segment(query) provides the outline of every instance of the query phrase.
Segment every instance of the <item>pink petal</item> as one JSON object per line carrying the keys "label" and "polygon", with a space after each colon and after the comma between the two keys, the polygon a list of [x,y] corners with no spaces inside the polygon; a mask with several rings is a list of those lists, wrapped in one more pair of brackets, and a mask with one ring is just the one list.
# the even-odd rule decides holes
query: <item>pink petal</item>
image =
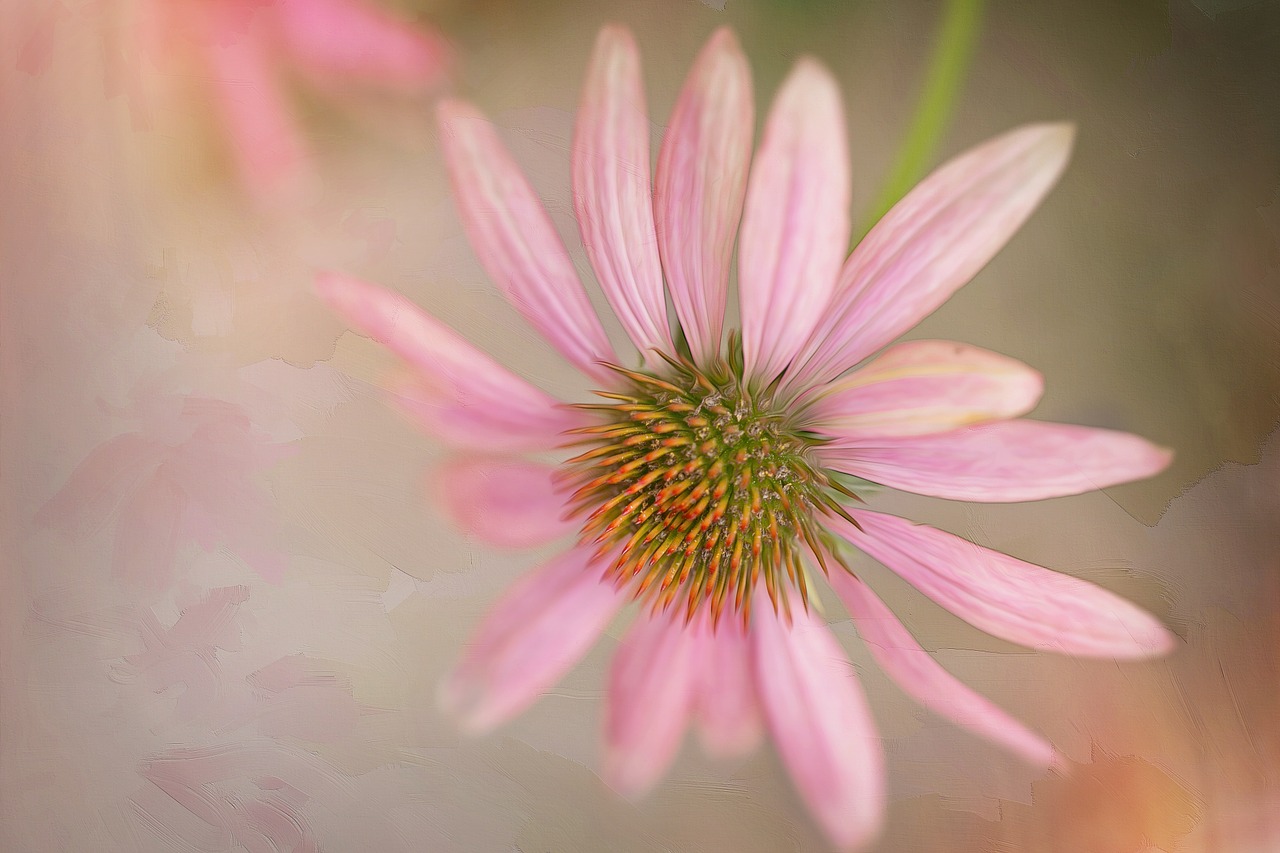
{"label": "pink petal", "polygon": [[607,26],[601,30],[587,74],[574,137],[573,174],[575,210],[586,249],[603,290],[628,335],[651,365],[662,363],[651,350],[674,351],[668,325],[662,275],[655,234],[650,179],[649,127],[637,48],[630,33],[620,26]]}
{"label": "pink petal", "polygon": [[286,48],[303,69],[319,77],[339,80],[354,76],[388,86],[409,88],[433,84],[442,76],[450,61],[450,49],[439,35],[417,27],[373,5],[357,0],[276,0],[275,7],[278,18],[278,33]]}
{"label": "pink petal", "polygon": [[270,204],[282,198],[299,196],[314,178],[309,165],[310,153],[276,78],[276,70],[260,33],[252,26],[245,32],[243,18],[232,8],[216,4],[209,8],[205,20],[209,30],[206,44],[217,106],[221,112],[244,189],[263,203]]}
{"label": "pink petal", "polygon": [[883,762],[880,744],[862,692],[850,664],[826,626],[798,602],[793,606],[794,624],[789,627],[773,612],[766,595],[758,594],[751,632],[754,668],[761,705],[780,756],[787,767],[803,800],[831,839],[840,848],[854,848],[870,840],[879,830],[884,808]]}
{"label": "pink petal", "polygon": [[547,449],[560,443],[563,430],[582,424],[580,414],[559,405],[555,399],[518,378],[403,296],[354,278],[334,273],[320,273],[315,280],[318,294],[357,330],[377,340],[417,369],[418,380],[400,389],[399,402],[412,414],[419,416],[434,434],[460,445],[486,447],[492,450]]}
{"label": "pink petal", "polygon": [[972,691],[948,673],[920,646],[887,606],[861,581],[849,573],[837,570],[829,576],[831,584],[853,616],[859,632],[877,662],[906,693],[931,710],[984,737],[1004,746],[1035,766],[1056,766],[1061,760],[1051,745],[983,697]]}
{"label": "pink petal", "polygon": [[485,456],[467,456],[448,460],[432,480],[440,499],[454,522],[467,531],[492,544],[514,548],[534,547],[575,532],[578,525],[562,520],[564,500],[554,489],[552,475],[555,469],[550,466],[507,457]]}
{"label": "pink petal", "polygon": [[112,565],[115,576],[150,589],[162,589],[171,577],[177,555],[182,524],[188,501],[187,493],[173,479],[162,464],[144,484],[127,499],[122,508],[116,532]]}
{"label": "pink petal", "polygon": [[839,443],[822,447],[819,453],[827,465],[882,485],[939,498],[992,502],[1028,501],[1078,494],[1152,476],[1167,467],[1172,453],[1135,435],[1116,431],[1027,420],[1016,420],[977,425],[939,434]]}
{"label": "pink petal", "polygon": [[589,560],[595,548],[579,547],[554,559],[516,582],[484,619],[455,671],[441,687],[441,701],[447,710],[461,717],[469,730],[479,733],[493,728],[521,713],[580,659],[629,597],[604,578],[602,568]]}
{"label": "pink petal", "polygon": [[141,486],[158,467],[167,450],[166,445],[131,432],[117,436],[97,446],[80,462],[62,489],[37,512],[36,521],[41,524],[57,524],[72,528],[78,535],[88,535],[100,529],[126,497]]}
{"label": "pink petal", "polygon": [[998,252],[1033,211],[1064,169],[1075,131],[1069,124],[1040,124],[1014,130],[966,152],[935,171],[886,214],[856,248],[841,273],[836,296],[797,363],[804,365],[790,381],[793,387],[828,382],[901,335],[942,304]]}
{"label": "pink petal", "polygon": [[871,362],[826,387],[806,415],[806,426],[854,444],[867,439],[926,435],[986,421],[1007,419],[1022,415],[1035,406],[1044,390],[1042,375],[1018,361],[977,347],[944,341],[913,341],[892,346]]}
{"label": "pink petal", "polygon": [[458,101],[444,101],[438,108],[442,145],[458,205],[471,242],[482,265],[512,303],[567,359],[591,376],[614,378],[611,372],[599,365],[598,361],[617,362],[600,323],[589,302],[566,251],[543,206],[497,136],[492,124],[472,106]]}
{"label": "pink petal", "polygon": [[675,106],[659,153],[655,187],[656,228],[660,252],[674,306],[695,360],[705,364],[718,350],[723,325],[728,276],[733,244],[741,214],[753,133],[754,109],[749,68],[734,35],[724,27],[715,33],[697,58]]}
{"label": "pink petal", "polygon": [[738,620],[726,617],[713,632],[709,618],[696,618],[695,625],[701,645],[700,654],[701,672],[697,679],[695,707],[703,749],[711,756],[728,758],[750,752],[758,745],[763,733],[761,716],[753,677],[748,634]]}
{"label": "pink petal", "polygon": [[739,293],[746,370],[765,384],[782,371],[805,343],[830,300],[850,238],[850,192],[849,156],[839,90],[829,72],[812,59],[801,59],[776,97],[752,168],[739,245]]}
{"label": "pink petal", "polygon": [[855,512],[861,531],[840,518],[828,518],[827,527],[895,572],[947,610],[990,634],[1024,646],[1079,656],[1124,659],[1146,658],[1166,653],[1173,648],[1173,636],[1150,614],[1100,587],[982,547],[957,536],[890,515],[860,510]]}
{"label": "pink petal", "polygon": [[679,749],[693,703],[694,681],[698,674],[698,643],[692,629],[686,626],[682,616],[644,614],[637,618],[618,650],[611,668],[607,701],[605,732],[607,752],[603,773],[609,784],[625,796],[638,796],[647,791],[662,775]]}

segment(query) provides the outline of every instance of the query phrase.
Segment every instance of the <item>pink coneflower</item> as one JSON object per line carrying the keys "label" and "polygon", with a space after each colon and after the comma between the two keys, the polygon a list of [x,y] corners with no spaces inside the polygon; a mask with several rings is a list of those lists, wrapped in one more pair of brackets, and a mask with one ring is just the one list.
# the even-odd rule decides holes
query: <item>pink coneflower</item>
{"label": "pink coneflower", "polygon": [[307,163],[310,153],[285,90],[285,81],[292,77],[323,93],[342,93],[354,83],[398,92],[418,92],[440,81],[450,62],[450,49],[437,33],[422,29],[379,7],[377,0],[149,0],[141,9],[141,24],[161,54],[188,54],[198,68],[194,76],[207,81],[244,188],[260,200],[271,200],[294,192],[314,177]]}
{"label": "pink coneflower", "polygon": [[[732,33],[720,30],[702,51],[675,107],[650,185],[649,133],[636,48],[628,31],[610,26],[601,33],[588,73],[573,146],[573,196],[584,243],[603,291],[641,357],[632,370],[615,355],[546,213],[486,120],[472,107],[455,101],[440,105],[443,146],[466,228],[483,265],[525,317],[601,388],[598,402],[565,405],[522,381],[397,294],[343,276],[321,275],[319,291],[348,320],[411,364],[418,374],[399,401],[447,443],[488,453],[458,459],[445,472],[441,490],[450,509],[470,530],[504,546],[530,546],[577,533],[579,544],[519,581],[490,613],[442,694],[471,730],[490,729],[524,710],[576,662],[629,599],[643,605],[613,664],[606,710],[606,777],[620,792],[638,794],[658,780],[693,722],[713,755],[752,749],[767,727],[803,799],[833,842],[851,849],[874,835],[883,811],[881,752],[859,685],[839,645],[808,602],[815,576],[823,575],[848,608],[874,657],[907,692],[932,709],[1044,766],[1056,762],[1053,747],[945,673],[836,553],[841,541],[869,553],[950,611],[994,635],[1031,647],[1105,658],[1140,658],[1168,651],[1172,638],[1153,617],[1108,592],[930,528],[863,508],[858,489],[868,481],[936,497],[986,501],[1031,500],[1075,494],[1154,474],[1166,466],[1170,453],[1127,433],[1015,419],[1035,406],[1043,387],[1039,374],[1014,360],[962,344],[919,340],[885,348],[973,276],[1026,219],[1065,165],[1073,131],[1065,124],[1025,126],[966,153],[935,172],[885,216],[841,265],[850,232],[848,161],[839,92],[829,73],[813,60],[801,60],[776,98],[748,179],[753,120],[750,72]],[[722,331],[735,235],[742,330]],[[501,454],[565,449],[578,454],[554,467]],[[678,323],[668,323],[667,295]]]}

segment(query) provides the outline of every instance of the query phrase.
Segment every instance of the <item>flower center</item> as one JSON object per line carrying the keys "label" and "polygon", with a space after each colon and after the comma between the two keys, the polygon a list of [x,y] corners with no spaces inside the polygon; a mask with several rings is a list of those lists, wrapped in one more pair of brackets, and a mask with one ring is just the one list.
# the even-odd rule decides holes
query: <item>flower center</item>
{"label": "flower center", "polygon": [[717,622],[727,605],[746,620],[754,586],[763,580],[774,607],[788,609],[787,583],[808,601],[802,554],[806,548],[823,560],[815,511],[845,514],[831,492],[844,490],[811,460],[811,450],[819,441],[792,427],[787,413],[774,407],[768,394],[752,394],[740,373],[723,362],[707,371],[683,360],[668,359],[672,370],[659,375],[612,367],[624,379],[621,390],[596,393],[610,402],[578,406],[604,417],[604,423],[575,430],[575,443],[592,446],[566,463],[568,478],[577,489],[568,501],[574,515],[585,516],[580,540],[599,545],[598,558],[613,557],[608,570],[620,585],[627,583],[656,610],[665,610],[681,599],[689,620],[705,604]]}

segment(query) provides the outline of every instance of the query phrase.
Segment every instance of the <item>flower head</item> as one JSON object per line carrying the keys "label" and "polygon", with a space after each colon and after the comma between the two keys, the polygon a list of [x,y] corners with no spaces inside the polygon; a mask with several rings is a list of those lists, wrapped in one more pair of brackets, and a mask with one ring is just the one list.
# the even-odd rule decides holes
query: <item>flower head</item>
{"label": "flower head", "polygon": [[294,75],[323,93],[338,94],[356,82],[396,92],[415,92],[439,84],[450,62],[450,49],[437,33],[414,26],[379,7],[375,0],[152,0],[143,6],[141,26],[163,55],[186,54],[203,69],[198,76],[208,80],[220,123],[224,125],[244,189],[261,201],[272,201],[296,193],[314,178],[307,164],[309,151],[280,81]]}
{"label": "flower head", "polygon": [[[486,120],[472,107],[453,101],[440,107],[443,147],[466,228],[483,265],[513,303],[568,359],[600,384],[597,400],[566,406],[519,379],[399,295],[343,276],[322,275],[318,289],[335,309],[417,369],[396,399],[434,434],[459,447],[486,451],[450,462],[439,480],[446,505],[466,527],[500,545],[529,546],[576,534],[577,545],[518,582],[487,617],[443,694],[471,729],[486,730],[521,712],[573,665],[627,600],[644,602],[613,663],[606,715],[606,777],[622,792],[639,793],[659,779],[692,721],[715,755],[752,749],[767,726],[806,803],[834,842],[853,848],[874,834],[882,811],[881,753],[862,693],[834,637],[806,602],[814,577],[821,572],[848,608],[873,655],[909,695],[1042,766],[1056,762],[1053,747],[944,672],[838,555],[843,541],[881,561],[934,600],[979,628],[1023,645],[1081,655],[1135,659],[1169,650],[1171,637],[1151,616],[1100,588],[984,548],[949,534],[863,508],[870,482],[944,498],[999,501],[1070,495],[1154,474],[1168,464],[1168,452],[1124,433],[1016,419],[1034,406],[1043,388],[1039,374],[1015,360],[942,340],[889,345],[975,274],[1030,214],[1065,166],[1073,130],[1062,124],[1016,129],[947,163],[901,201],[844,260],[850,227],[848,159],[838,89],[819,63],[802,59],[777,96],[750,169],[753,116],[749,70],[732,34],[717,31],[696,61],[666,131],[651,185],[649,135],[636,47],[626,30],[610,26],[601,33],[588,73],[573,145],[574,202],[583,241],[601,287],[640,356],[630,367],[614,353],[545,211]],[[723,330],[735,236],[741,331]],[[561,450],[575,455],[554,467],[504,454]]]}

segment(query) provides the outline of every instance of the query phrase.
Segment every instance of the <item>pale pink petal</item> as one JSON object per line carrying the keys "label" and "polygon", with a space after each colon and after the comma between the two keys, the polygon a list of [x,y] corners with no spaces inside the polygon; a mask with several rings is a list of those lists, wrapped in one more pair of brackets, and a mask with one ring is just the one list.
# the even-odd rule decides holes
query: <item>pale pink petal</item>
{"label": "pale pink petal", "polygon": [[302,194],[314,177],[308,163],[310,153],[276,77],[276,69],[260,32],[251,24],[246,31],[244,19],[234,9],[216,4],[208,9],[204,20],[210,31],[205,42],[216,103],[221,113],[244,189],[263,203],[271,203],[283,198]]}
{"label": "pale pink petal", "polygon": [[778,751],[803,800],[833,842],[841,848],[854,848],[870,840],[880,828],[885,803],[882,750],[861,689],[849,661],[825,625],[797,601],[792,608],[794,623],[789,627],[773,610],[766,595],[759,594],[755,603],[751,632],[754,669],[761,705]]}
{"label": "pale pink petal", "polygon": [[565,442],[564,430],[588,424],[588,419],[580,412],[557,404],[540,412],[529,409],[507,411],[460,401],[455,395],[421,379],[410,377],[391,381],[387,391],[391,403],[430,435],[458,448],[483,451],[506,452],[526,452],[546,450],[561,446]]}
{"label": "pale pink petal", "polygon": [[583,242],[604,292],[627,333],[651,366],[662,362],[651,350],[674,351],[668,325],[662,275],[655,234],[650,177],[650,134],[638,52],[631,34],[620,26],[606,26],[600,32],[587,74],[574,136],[573,177],[575,208]]}
{"label": "pale pink petal", "polygon": [[877,662],[904,691],[927,708],[984,737],[1011,750],[1032,764],[1045,767],[1057,765],[1061,759],[1049,743],[950,675],[920,646],[887,606],[861,581],[844,570],[831,572],[830,582],[852,615],[859,632]]}
{"label": "pale pink petal", "polygon": [[788,380],[792,388],[829,381],[900,336],[939,306],[978,272],[1005,244],[1036,207],[1064,169],[1075,132],[1069,124],[1039,124],[1016,129],[958,156],[930,175],[884,216],[857,247],[842,270],[834,299],[797,363],[803,366]]}
{"label": "pale pink petal", "polygon": [[819,452],[824,464],[882,485],[939,498],[991,502],[1029,501],[1078,494],[1152,476],[1167,467],[1172,453],[1132,434],[1083,426],[1023,420],[1014,420],[978,425],[937,434],[840,442],[822,447]]}
{"label": "pale pink petal", "polygon": [[890,515],[859,510],[854,513],[862,531],[840,518],[828,518],[827,525],[838,534],[885,565],[940,605],[981,630],[1020,645],[1079,656],[1125,659],[1145,658],[1165,654],[1173,648],[1173,637],[1154,617],[1129,602],[1093,584],[984,548],[957,536]]}
{"label": "pale pink petal", "polygon": [[579,525],[563,520],[565,498],[556,492],[552,482],[553,466],[508,457],[486,456],[465,456],[447,461],[432,479],[433,486],[453,521],[468,532],[492,544],[514,548],[534,547],[575,532]]}
{"label": "pale pink petal", "polygon": [[512,303],[568,360],[591,376],[614,378],[612,373],[597,363],[617,361],[564,247],[539,199],[497,136],[492,124],[474,107],[459,101],[444,101],[438,107],[442,146],[459,208],[472,245],[482,265]]}
{"label": "pale pink petal", "polygon": [[39,510],[35,520],[41,524],[55,524],[70,528],[78,535],[90,535],[105,525],[124,499],[135,491],[158,467],[168,448],[160,442],[131,433],[117,436],[95,447],[78,465],[62,489]]}
{"label": "pale pink petal", "polygon": [[854,443],[868,439],[922,435],[944,432],[973,424],[1016,417],[1034,408],[1044,390],[1041,374],[1016,360],[972,346],[945,341],[920,340],[895,345],[863,367],[825,387],[805,416],[805,427]]}
{"label": "pale pink petal", "polygon": [[595,549],[581,546],[552,560],[515,583],[484,619],[455,671],[441,687],[441,703],[473,732],[488,731],[522,712],[571,668],[584,655],[629,596],[604,577],[603,567],[590,561]]}
{"label": "pale pink petal", "polygon": [[691,628],[685,625],[683,616],[663,614],[652,616],[646,613],[639,616],[616,653],[610,673],[605,720],[606,756],[603,775],[611,786],[624,795],[637,796],[647,791],[661,776],[679,750],[693,702],[695,680],[698,675],[698,643]]}
{"label": "pale pink petal", "polygon": [[314,75],[342,81],[346,78],[357,77],[384,85],[407,88],[430,85],[439,80],[449,63],[451,50],[438,34],[415,26],[363,0],[275,0],[279,37],[302,69]]}
{"label": "pale pink petal", "polygon": [[746,371],[765,384],[782,371],[807,341],[822,312],[827,308],[850,237],[849,207],[851,189],[845,123],[838,86],[827,70],[811,59],[802,59],[783,85],[774,102],[751,173],[739,244],[739,294]]}
{"label": "pale pink petal", "polygon": [[357,330],[375,339],[417,369],[416,380],[399,390],[397,401],[442,438],[464,446],[486,447],[492,450],[545,449],[558,445],[562,431],[582,424],[582,415],[559,404],[555,399],[511,373],[403,296],[352,277],[324,272],[316,277],[317,293]]}
{"label": "pale pink petal", "polygon": [[723,326],[728,277],[733,245],[742,210],[753,133],[754,109],[749,67],[731,30],[723,28],[715,32],[695,62],[675,106],[660,149],[655,182],[655,214],[658,243],[674,307],[695,360],[705,363],[718,351]]}
{"label": "pale pink petal", "polygon": [[112,566],[115,576],[150,589],[162,589],[172,575],[178,551],[183,519],[188,503],[187,493],[176,483],[163,463],[125,502],[121,510],[115,537]]}
{"label": "pale pink petal", "polygon": [[700,644],[699,658],[701,670],[696,686],[695,709],[701,742],[705,751],[715,757],[732,757],[750,752],[759,744],[763,733],[763,723],[754,683],[748,635],[740,620],[726,617],[713,631],[709,617],[695,617],[695,625]]}

